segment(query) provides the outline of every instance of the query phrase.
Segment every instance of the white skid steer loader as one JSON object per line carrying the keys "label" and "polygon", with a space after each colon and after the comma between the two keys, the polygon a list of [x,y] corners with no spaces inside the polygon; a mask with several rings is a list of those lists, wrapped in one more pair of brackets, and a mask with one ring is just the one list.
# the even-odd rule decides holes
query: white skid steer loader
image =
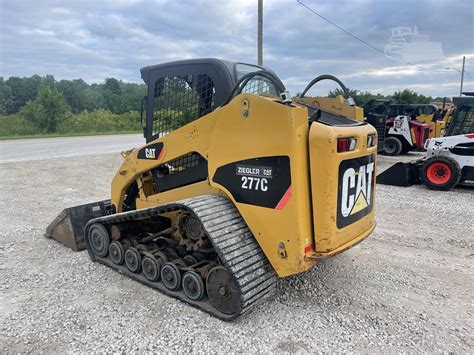
{"label": "white skid steer loader", "polygon": [[417,183],[422,183],[431,189],[442,190],[449,190],[456,186],[460,181],[474,180],[474,97],[457,97],[459,98],[452,98],[457,107],[448,134],[448,136],[430,139],[425,142],[426,156],[421,159],[407,163],[397,163],[377,176],[377,182],[381,184],[400,186],[410,186]]}

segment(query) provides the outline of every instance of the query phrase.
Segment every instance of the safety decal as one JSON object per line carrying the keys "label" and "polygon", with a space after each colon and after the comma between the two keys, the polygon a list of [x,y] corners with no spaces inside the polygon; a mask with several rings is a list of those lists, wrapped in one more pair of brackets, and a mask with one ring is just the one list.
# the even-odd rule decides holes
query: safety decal
{"label": "safety decal", "polygon": [[339,167],[338,205],[337,218],[337,227],[342,228],[351,224],[370,213],[373,209],[375,178],[374,170],[375,168],[375,160],[374,155],[361,157],[342,161]]}

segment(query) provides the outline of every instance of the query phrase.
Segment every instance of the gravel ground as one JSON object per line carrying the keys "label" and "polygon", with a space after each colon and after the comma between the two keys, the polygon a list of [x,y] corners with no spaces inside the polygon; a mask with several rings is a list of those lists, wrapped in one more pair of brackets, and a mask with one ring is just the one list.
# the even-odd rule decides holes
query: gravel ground
{"label": "gravel ground", "polygon": [[[0,164],[1,191],[0,214],[0,352],[44,352],[51,353],[105,351],[137,351],[298,352],[330,351],[383,352],[473,352],[473,241],[474,189],[463,187],[450,192],[433,192],[421,186],[401,188],[378,185],[377,193],[377,229],[370,238],[348,251],[323,262],[307,273],[279,280],[277,296],[232,323],[225,323],[159,293],[89,260],[87,253],[76,253],[43,236],[45,226],[65,207],[105,198],[109,191],[109,183],[122,158],[117,153],[91,156]],[[380,157],[380,168],[386,167],[398,159]],[[403,159],[408,160],[415,158],[413,154]]]}

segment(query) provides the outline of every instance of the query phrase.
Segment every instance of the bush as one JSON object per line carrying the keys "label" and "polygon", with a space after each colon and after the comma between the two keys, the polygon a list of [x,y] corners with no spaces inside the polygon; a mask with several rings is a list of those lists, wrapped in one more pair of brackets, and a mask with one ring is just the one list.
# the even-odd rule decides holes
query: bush
{"label": "bush", "polygon": [[15,115],[0,115],[0,136],[9,136],[30,135],[34,135],[40,133],[38,128],[32,123],[27,121],[19,115],[17,114]]}
{"label": "bush", "polygon": [[141,128],[140,120],[138,112],[131,112],[119,115],[106,110],[101,109],[93,112],[84,112],[77,114],[67,114],[65,119],[59,122],[56,132],[60,134],[75,134],[106,133],[132,132],[139,132]]}
{"label": "bush", "polygon": [[[138,112],[131,112],[119,115],[106,110],[99,110],[91,112],[83,112],[78,114],[74,114],[67,112],[64,117],[58,122],[54,133],[61,135],[99,134],[139,132],[142,130]],[[20,114],[14,115],[0,115],[0,137],[17,136],[43,135],[47,132],[32,122],[27,120]]]}
{"label": "bush", "polygon": [[30,101],[24,106],[20,112],[20,116],[25,120],[31,123],[39,129],[41,133],[56,133],[58,122],[64,119],[69,110],[69,109],[62,95],[56,88],[46,85],[42,85],[39,89],[38,93],[35,99]]}

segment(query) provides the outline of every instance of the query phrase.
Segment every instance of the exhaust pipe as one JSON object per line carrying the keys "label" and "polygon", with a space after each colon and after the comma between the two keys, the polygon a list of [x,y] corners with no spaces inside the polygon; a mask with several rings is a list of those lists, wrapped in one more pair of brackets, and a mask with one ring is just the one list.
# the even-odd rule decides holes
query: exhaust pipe
{"label": "exhaust pipe", "polygon": [[376,182],[380,184],[396,186],[407,187],[420,183],[420,168],[423,163],[419,160],[407,163],[399,162],[395,164],[389,168],[378,175]]}
{"label": "exhaust pipe", "polygon": [[51,238],[56,240],[62,244],[76,251],[82,251],[86,249],[85,243],[84,230],[86,224],[92,219],[110,214],[112,209],[110,199],[77,206],[64,209],[46,228],[45,237]]}

